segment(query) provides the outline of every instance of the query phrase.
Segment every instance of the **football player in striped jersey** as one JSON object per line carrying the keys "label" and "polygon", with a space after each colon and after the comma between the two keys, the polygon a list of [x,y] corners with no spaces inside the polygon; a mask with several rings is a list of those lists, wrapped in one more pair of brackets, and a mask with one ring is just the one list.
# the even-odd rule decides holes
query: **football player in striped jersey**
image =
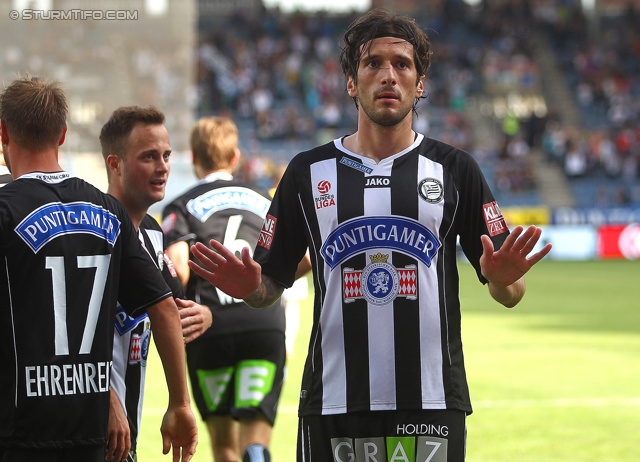
{"label": "football player in striped jersey", "polygon": [[472,410],[463,360],[456,248],[458,243],[492,297],[504,306],[513,307],[525,296],[524,274],[551,250],[551,244],[530,255],[540,237],[540,227],[509,229],[478,164],[468,153],[414,131],[412,117],[417,103],[424,97],[424,85],[431,58],[430,40],[412,19],[375,8],[355,21],[346,31],[341,56],[346,88],[358,111],[358,131],[293,157],[283,176],[266,217],[253,258],[246,248],[239,259],[214,240],[194,245],[191,250],[200,263],[190,261],[190,269],[225,292],[257,308],[273,303],[294,280],[297,264],[308,248],[311,252],[315,294],[312,332],[300,392],[297,461],[429,460],[443,462],[461,462],[465,459],[466,417]]}

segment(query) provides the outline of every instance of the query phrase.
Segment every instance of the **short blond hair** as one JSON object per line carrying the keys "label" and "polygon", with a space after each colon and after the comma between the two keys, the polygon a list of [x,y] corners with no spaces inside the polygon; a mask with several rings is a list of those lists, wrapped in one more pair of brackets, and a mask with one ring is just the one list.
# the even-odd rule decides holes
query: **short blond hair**
{"label": "short blond hair", "polygon": [[60,83],[55,81],[50,82],[38,77],[27,77],[14,80],[0,95],[0,118],[5,124],[10,135],[19,146],[35,151],[42,150],[52,146],[57,146],[65,127],[68,110],[67,99]]}
{"label": "short blond hair", "polygon": [[236,125],[231,119],[224,117],[211,116],[202,118],[195,123],[191,131],[190,142],[191,149],[197,159],[200,166],[206,171],[210,171],[227,168],[230,166],[238,147],[238,130]]}

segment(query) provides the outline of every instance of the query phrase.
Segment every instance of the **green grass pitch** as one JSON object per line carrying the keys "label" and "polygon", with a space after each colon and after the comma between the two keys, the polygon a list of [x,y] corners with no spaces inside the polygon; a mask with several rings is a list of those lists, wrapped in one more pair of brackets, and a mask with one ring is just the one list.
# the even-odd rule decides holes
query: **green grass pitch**
{"label": "green grass pitch", "polygon": [[[486,288],[478,282],[470,265],[460,263],[463,342],[474,413],[467,419],[468,435],[467,462],[636,462],[640,460],[640,262],[618,260],[577,262],[542,261],[526,277],[528,290],[522,302],[514,309],[506,309],[491,300]],[[297,423],[296,409],[301,374],[306,353],[311,315],[311,298],[301,305],[301,326],[294,354],[288,365],[288,374],[273,435],[271,450],[274,462],[295,462]],[[138,454],[140,462],[171,460],[170,456],[163,456],[159,427],[167,401],[166,387],[160,363],[153,348],[151,353]],[[194,462],[213,462],[206,427],[200,422],[199,445]]]}

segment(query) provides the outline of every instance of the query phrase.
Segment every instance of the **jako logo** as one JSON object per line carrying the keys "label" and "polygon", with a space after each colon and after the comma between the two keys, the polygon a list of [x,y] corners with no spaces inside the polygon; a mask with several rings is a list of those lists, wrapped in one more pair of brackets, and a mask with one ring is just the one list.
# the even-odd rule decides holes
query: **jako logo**
{"label": "jako logo", "polygon": [[331,188],[331,186],[330,182],[326,180],[323,180],[319,182],[317,187],[319,192],[322,194],[327,194]]}

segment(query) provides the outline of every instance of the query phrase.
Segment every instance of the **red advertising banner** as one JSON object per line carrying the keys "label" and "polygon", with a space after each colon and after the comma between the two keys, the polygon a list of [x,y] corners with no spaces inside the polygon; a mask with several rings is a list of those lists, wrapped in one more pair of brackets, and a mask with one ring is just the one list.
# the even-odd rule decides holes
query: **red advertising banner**
{"label": "red advertising banner", "polygon": [[640,224],[630,224],[628,225],[613,225],[603,226],[598,229],[597,242],[597,247],[596,251],[599,258],[606,259],[625,258],[631,260],[640,259]]}

